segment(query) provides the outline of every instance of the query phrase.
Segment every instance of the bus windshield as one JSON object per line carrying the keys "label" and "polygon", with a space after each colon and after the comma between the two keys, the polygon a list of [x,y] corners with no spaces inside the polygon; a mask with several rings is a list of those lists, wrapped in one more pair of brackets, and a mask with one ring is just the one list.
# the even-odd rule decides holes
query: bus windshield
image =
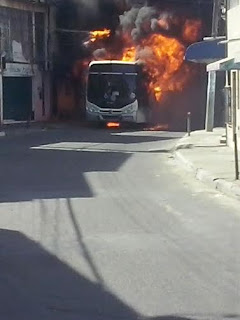
{"label": "bus windshield", "polygon": [[137,74],[125,74],[117,73],[119,74],[109,73],[90,73],[88,80],[88,90],[87,95],[88,101],[102,108],[121,108],[135,101],[136,99],[136,80]]}

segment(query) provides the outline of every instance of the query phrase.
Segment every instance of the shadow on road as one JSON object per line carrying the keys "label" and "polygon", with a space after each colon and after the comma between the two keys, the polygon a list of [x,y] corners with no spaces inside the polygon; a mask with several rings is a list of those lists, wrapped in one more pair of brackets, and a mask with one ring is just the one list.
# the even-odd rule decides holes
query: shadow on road
{"label": "shadow on road", "polygon": [[137,313],[121,301],[100,284],[98,282],[94,283],[80,275],[67,265],[54,256],[50,254],[35,242],[27,238],[22,234],[18,232],[5,230],[0,230],[0,237],[1,248],[0,255],[0,319],[48,320],[87,319],[137,319]]}
{"label": "shadow on road", "polygon": [[77,143],[75,142],[126,144],[138,143],[171,139],[175,139],[178,137],[170,134],[167,136],[155,136],[151,133],[142,136],[137,133],[135,137],[132,133],[117,134],[120,132],[104,130],[100,135],[98,130],[75,130],[70,131],[58,130],[48,132],[34,133],[32,135],[13,137],[8,137],[1,140],[0,157],[0,164],[2,169],[0,177],[3,187],[0,192],[0,202],[30,201],[34,199],[49,199],[58,198],[93,197],[95,196],[91,188],[87,183],[84,173],[91,172],[117,172],[124,163],[131,157],[130,153],[123,152],[99,151],[95,150],[94,152],[70,150],[63,151],[55,149],[31,149],[43,145],[49,145],[64,142]]}
{"label": "shadow on road", "polygon": [[68,211],[70,217],[70,221],[71,221],[73,226],[73,230],[75,231],[79,245],[81,252],[83,252],[84,257],[92,272],[100,287],[104,290],[105,290],[104,280],[103,279],[94,263],[90,253],[83,239],[83,237],[81,229],[79,224],[75,216],[72,205],[70,199],[67,199],[67,203]]}
{"label": "shadow on road", "polygon": [[53,150],[29,150],[24,153],[17,154],[13,157],[9,156],[3,163],[2,156],[0,161],[1,165],[4,169],[1,174],[1,182],[4,186],[0,192],[0,202],[30,201],[36,199],[69,198],[80,197],[94,197],[94,194],[84,177],[84,173],[91,172],[111,172],[118,171],[119,167],[129,158],[130,154],[118,153],[114,153],[110,154],[106,152],[81,152],[69,151],[65,152]]}
{"label": "shadow on road", "polygon": [[[115,319],[124,320],[191,320],[198,319],[197,315],[188,316],[180,315],[163,315],[155,317],[145,317],[129,306],[106,288],[103,283],[103,280],[98,275],[95,282],[90,281],[55,256],[51,254],[38,244],[25,236],[19,232],[0,229],[0,319],[4,319],[17,320],[21,319],[28,320],[94,320],[111,320]],[[239,315],[225,315],[217,318],[220,319],[239,319]],[[201,319],[210,319],[207,317],[201,315]]]}

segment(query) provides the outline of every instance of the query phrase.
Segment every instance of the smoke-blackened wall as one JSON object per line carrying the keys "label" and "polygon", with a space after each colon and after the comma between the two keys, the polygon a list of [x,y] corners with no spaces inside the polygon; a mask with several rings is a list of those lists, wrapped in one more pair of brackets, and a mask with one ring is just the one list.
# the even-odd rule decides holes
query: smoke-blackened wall
{"label": "smoke-blackened wall", "polygon": [[58,53],[55,58],[55,72],[65,74],[70,71],[75,60],[83,58],[89,54],[85,47],[83,46],[84,40],[86,40],[88,36],[88,31],[98,29],[108,28],[114,31],[119,24],[119,16],[123,13],[126,8],[126,4],[125,0],[121,1],[103,0],[57,0],[57,36],[59,47]]}

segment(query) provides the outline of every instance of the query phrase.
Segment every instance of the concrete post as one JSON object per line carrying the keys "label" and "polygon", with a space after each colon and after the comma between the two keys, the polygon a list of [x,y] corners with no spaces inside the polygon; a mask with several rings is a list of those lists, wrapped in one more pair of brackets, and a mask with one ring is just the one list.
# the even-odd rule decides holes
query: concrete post
{"label": "concrete post", "polygon": [[189,137],[191,134],[191,112],[188,112],[187,115],[187,131]]}
{"label": "concrete post", "polygon": [[217,37],[218,36],[218,32],[220,16],[221,0],[214,0],[213,3],[213,11],[212,28],[212,35],[213,37]]}
{"label": "concrete post", "polygon": [[3,123],[3,79],[1,71],[0,74],[0,130],[1,132],[1,127]]}
{"label": "concrete post", "polygon": [[208,81],[207,96],[206,115],[205,126],[205,130],[208,132],[212,132],[214,127],[214,117],[215,99],[216,79],[216,71],[209,71],[208,76]]}

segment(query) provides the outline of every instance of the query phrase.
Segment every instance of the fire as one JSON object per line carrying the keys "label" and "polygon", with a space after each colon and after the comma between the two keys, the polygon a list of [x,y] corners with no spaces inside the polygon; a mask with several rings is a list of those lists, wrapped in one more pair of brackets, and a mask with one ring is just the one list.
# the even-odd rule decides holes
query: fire
{"label": "fire", "polygon": [[162,91],[161,87],[158,86],[153,88],[154,92],[155,99],[158,101],[160,101],[162,95]]}
{"label": "fire", "polygon": [[[152,94],[157,102],[161,101],[168,92],[181,92],[191,78],[193,72],[184,61],[184,57],[186,48],[182,42],[176,38],[165,36],[161,34],[152,34],[142,41],[139,47],[132,46],[124,49],[121,59],[123,61],[135,61],[139,60],[143,62],[145,71],[148,75],[149,82],[148,85],[149,93]],[[196,41],[198,39],[201,28],[201,20],[193,20],[187,19],[183,28],[183,37],[185,41],[192,42]]]}
{"label": "fire", "polygon": [[144,41],[144,46],[150,48],[151,53],[144,57],[145,68],[149,77],[149,91],[153,93],[155,97],[156,101],[160,101],[164,94],[165,93],[171,91],[181,91],[185,84],[188,77],[187,73],[182,73],[182,76],[176,79],[176,75],[184,69],[184,65],[183,60],[185,51],[185,47],[175,38],[171,38],[158,34],[154,34]]}
{"label": "fire", "polygon": [[191,43],[196,41],[196,40],[200,38],[200,36],[202,24],[201,20],[187,19],[185,22],[183,29],[183,39],[187,42]]}
{"label": "fire", "polygon": [[136,49],[134,46],[129,48],[124,49],[123,58],[122,56],[122,61],[130,62],[134,62],[136,59]]}
{"label": "fire", "polygon": [[[111,37],[111,30],[107,29],[93,31],[89,32],[91,37],[89,43],[93,44],[92,49],[93,53],[92,58],[96,60],[119,60],[132,62],[136,61],[140,61],[147,76],[146,84],[150,95],[155,98],[156,103],[162,101],[170,92],[181,92],[191,80],[194,73],[195,69],[184,61],[184,57],[187,45],[199,40],[201,36],[202,23],[200,19],[186,18],[163,12],[158,19],[151,20],[157,22],[152,24],[150,19],[147,24],[143,20],[140,30],[146,30],[142,27],[147,25],[147,31],[145,36],[141,37],[141,31],[135,39],[136,30],[133,24],[130,30],[128,23],[125,31],[120,27],[112,39],[116,41],[102,42]],[[151,13],[151,8],[145,6],[144,9]],[[179,32],[173,37],[175,31]],[[135,26],[139,26],[136,22]]]}
{"label": "fire", "polygon": [[148,127],[143,130],[145,131],[168,131],[169,129],[169,125],[167,124],[158,124],[152,127]]}
{"label": "fire", "polygon": [[98,40],[106,38],[109,38],[111,34],[111,30],[107,29],[103,29],[105,30],[99,30],[91,31],[90,34],[91,38],[90,39],[91,42],[96,42]]}

